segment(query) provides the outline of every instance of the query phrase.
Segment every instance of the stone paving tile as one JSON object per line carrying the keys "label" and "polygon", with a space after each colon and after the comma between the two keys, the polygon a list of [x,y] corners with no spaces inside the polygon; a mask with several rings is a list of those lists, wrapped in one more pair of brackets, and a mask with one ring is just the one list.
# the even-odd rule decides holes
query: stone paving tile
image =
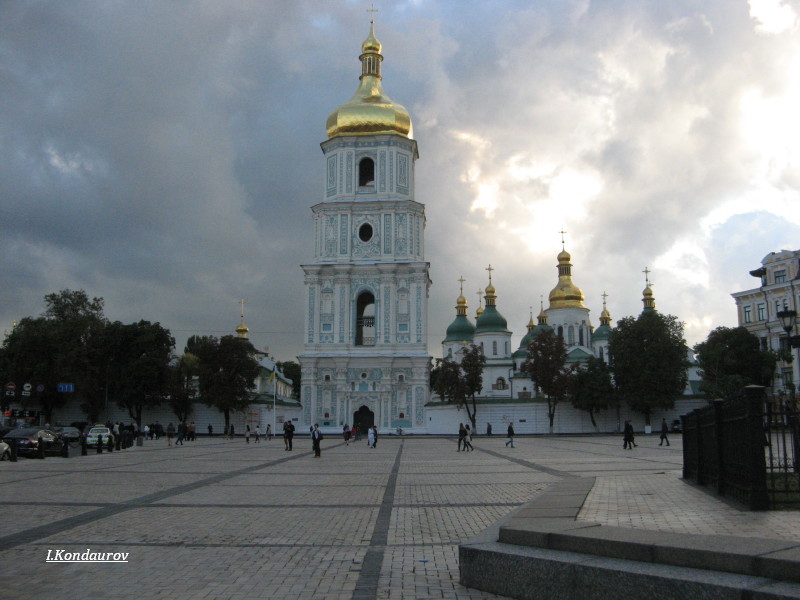
{"label": "stone paving tile", "polygon": [[[369,542],[377,508],[309,508],[298,507],[264,508],[227,506],[223,507],[155,507],[128,510],[96,523],[89,528],[59,533],[41,541],[54,546],[61,544],[79,545],[136,543],[182,545],[202,544],[229,545],[252,544],[257,545],[330,544],[342,541],[356,545]],[[343,541],[341,532],[349,532]]]}
{"label": "stone paving tile", "polygon": [[527,502],[549,485],[545,483],[535,484],[497,484],[493,485],[470,483],[461,483],[452,485],[443,484],[437,485],[403,485],[398,487],[395,494],[395,504],[434,504],[445,505],[449,504],[488,503],[502,504],[511,503],[521,504]]}
{"label": "stone paving tile", "polygon": [[[795,534],[799,512],[759,513],[742,512],[679,480],[680,438],[669,448],[657,448],[656,437],[638,437],[638,451],[623,453],[619,436],[555,436],[516,439],[516,449],[505,448],[503,437],[475,439],[476,452],[456,453],[454,439],[384,436],[375,451],[363,444],[348,447],[331,437],[323,442],[323,459],[312,459],[307,440],[300,438],[293,453],[284,452],[280,442],[244,445],[240,440],[202,439],[178,448],[168,448],[160,441],[112,454],[0,464],[0,539],[0,591],[9,598],[30,596],[144,598],[293,598],[349,600],[355,590],[374,590],[374,598],[493,598],[458,585],[457,544],[480,532],[563,477],[585,474],[598,477],[598,483],[585,504],[582,518],[630,527],[781,537]],[[45,564],[47,549],[87,549],[131,552],[129,564]],[[70,505],[92,499],[92,492],[106,503],[101,507]],[[31,505],[16,504],[21,497]]]}
{"label": "stone paving tile", "polygon": [[397,508],[393,511],[388,540],[389,545],[405,544],[418,545],[429,543],[434,544],[455,543],[469,539],[512,511],[514,507],[486,505],[481,507],[433,507],[425,506],[409,508]]}
{"label": "stone paving tile", "polygon": [[97,508],[93,506],[76,506],[42,505],[30,505],[26,504],[14,505],[9,504],[2,507],[0,526],[0,531],[4,535],[15,533],[31,528],[89,512]]}
{"label": "stone paving tile", "polygon": [[387,547],[379,581],[379,592],[376,598],[394,600],[415,600],[421,598],[450,598],[484,600],[503,598],[489,593],[463,587],[458,582],[458,544],[394,546]]}
{"label": "stone paving tile", "polygon": [[680,478],[680,471],[672,471],[661,475],[647,475],[620,477],[598,477],[578,517],[579,520],[592,521],[614,526],[700,534],[715,534],[800,540],[800,511],[748,511],[731,504],[721,502],[706,491],[683,482]]}

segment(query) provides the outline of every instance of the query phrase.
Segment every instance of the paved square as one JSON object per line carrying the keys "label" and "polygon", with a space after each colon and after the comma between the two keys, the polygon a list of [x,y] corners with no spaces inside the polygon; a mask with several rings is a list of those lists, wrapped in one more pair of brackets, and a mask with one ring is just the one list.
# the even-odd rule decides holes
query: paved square
{"label": "paved square", "polygon": [[[752,513],[735,508],[680,480],[681,452],[680,437],[668,448],[657,446],[658,436],[643,436],[636,451],[622,451],[620,438],[608,436],[554,436],[515,439],[516,449],[506,448],[502,437],[474,439],[475,453],[456,452],[456,438],[382,436],[374,451],[364,441],[348,446],[331,436],[323,442],[322,458],[314,459],[307,439],[297,438],[294,452],[284,452],[281,440],[249,445],[240,439],[204,438],[175,448],[157,440],[118,453],[0,463],[0,589],[7,598],[39,596],[126,598],[303,598],[308,600],[366,598],[494,598],[458,584],[457,546],[539,494],[551,484],[565,477],[593,476],[598,478],[579,518],[627,527],[800,539],[798,512]],[[89,548],[94,552],[128,552],[128,563],[45,563],[49,549],[82,552]]]}

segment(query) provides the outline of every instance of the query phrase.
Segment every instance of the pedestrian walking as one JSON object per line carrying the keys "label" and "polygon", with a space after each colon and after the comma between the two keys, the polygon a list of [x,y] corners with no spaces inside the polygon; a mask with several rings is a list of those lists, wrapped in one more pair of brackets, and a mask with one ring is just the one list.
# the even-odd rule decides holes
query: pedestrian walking
{"label": "pedestrian walking", "polygon": [[233,439],[235,434],[234,429],[235,429],[233,424],[231,424],[229,429],[229,433],[230,439]]}
{"label": "pedestrian walking", "polygon": [[659,446],[661,446],[665,441],[667,446],[670,446],[670,443],[668,439],[668,434],[669,430],[668,425],[665,419],[666,418],[662,418],[660,441]]}
{"label": "pedestrian walking", "polygon": [[254,441],[255,443],[259,443],[260,441],[261,432],[260,430],[260,426],[256,426],[254,435],[255,437]]}
{"label": "pedestrian walking", "polygon": [[175,428],[172,422],[170,422],[167,427],[166,431],[166,435],[168,442],[168,446],[172,446],[172,439],[175,433]]}
{"label": "pedestrian walking", "polygon": [[191,441],[195,441],[196,439],[196,426],[195,422],[191,422],[188,427],[189,436],[189,440]]}
{"label": "pedestrian walking", "polygon": [[271,424],[268,424],[266,428],[266,437],[268,441],[272,439],[272,433]]}
{"label": "pedestrian walking", "polygon": [[251,434],[250,426],[248,425],[246,425],[245,433],[244,435],[246,443],[249,444],[250,442],[250,432]]}
{"label": "pedestrian walking", "polygon": [[213,434],[213,426],[210,424],[209,423],[207,430],[208,428],[208,434],[210,438]]}
{"label": "pedestrian walking", "polygon": [[186,426],[185,422],[180,422],[177,427],[177,436],[176,440],[175,445],[184,445],[184,441],[186,434]]}
{"label": "pedestrian walking", "polygon": [[343,437],[347,447],[348,445],[349,447],[349,442],[351,435],[351,430],[348,424],[345,424],[343,428]]}
{"label": "pedestrian walking", "polygon": [[378,431],[377,426],[373,425],[372,427],[373,439],[373,449],[375,449],[378,441]]}
{"label": "pedestrian walking", "polygon": [[469,424],[465,425],[466,433],[464,444],[464,449],[468,451],[475,451],[471,443],[472,437],[472,433]]}
{"label": "pedestrian walking", "polygon": [[361,429],[359,423],[356,422],[353,426],[352,430],[352,434],[353,436],[355,441],[357,442],[361,440]]}
{"label": "pedestrian walking", "polygon": [[623,449],[632,449],[633,447],[637,447],[634,436],[634,430],[630,420],[626,420],[625,423],[623,433]]}
{"label": "pedestrian walking", "polygon": [[457,451],[462,451],[462,446],[464,451],[466,449],[465,441],[466,437],[466,429],[463,423],[460,423],[459,426],[458,434]]}
{"label": "pedestrian walking", "polygon": [[284,429],[285,451],[292,451],[293,445],[293,436],[295,431],[295,427],[291,421],[284,422]]}
{"label": "pedestrian walking", "polygon": [[318,424],[314,424],[314,425],[311,431],[312,443],[312,447],[314,451],[314,457],[321,457],[321,448],[320,443],[323,438],[323,433],[318,429]]}
{"label": "pedestrian walking", "polygon": [[514,432],[513,423],[509,423],[509,425],[507,431],[507,435],[508,439],[506,443],[505,442],[506,447],[509,447],[514,448],[513,439],[514,441]]}
{"label": "pedestrian walking", "polygon": [[486,434],[487,436],[491,436],[492,434],[492,427],[491,423],[487,423]]}
{"label": "pedestrian walking", "polygon": [[370,448],[374,448],[375,440],[374,429],[370,428],[369,427],[367,436],[368,440],[368,447]]}

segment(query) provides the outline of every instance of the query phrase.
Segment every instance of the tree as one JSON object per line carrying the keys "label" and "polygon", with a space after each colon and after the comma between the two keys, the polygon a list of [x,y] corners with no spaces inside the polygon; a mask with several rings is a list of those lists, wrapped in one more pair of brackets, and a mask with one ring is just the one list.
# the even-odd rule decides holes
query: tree
{"label": "tree", "polygon": [[769,386],[775,369],[777,358],[773,351],[761,350],[758,338],[743,327],[730,328],[719,327],[710,332],[706,340],[694,346],[702,377],[701,389],[710,398],[722,398],[735,394],[748,385]]}
{"label": "tree", "polygon": [[574,407],[588,412],[593,426],[597,429],[597,424],[595,420],[595,412],[606,409],[614,404],[615,391],[610,369],[604,361],[591,355],[582,367],[576,370],[572,379],[571,392],[571,402]]}
{"label": "tree", "polygon": [[472,399],[472,411],[470,412],[469,404],[465,402],[465,406],[467,410],[468,417],[472,425],[473,432],[476,432],[476,400],[475,396],[482,391],[482,382],[484,367],[486,363],[486,358],[481,347],[474,344],[467,350],[466,350],[461,361],[461,370],[463,373],[465,395]]}
{"label": "tree", "polygon": [[438,394],[443,401],[455,404],[459,409],[465,404],[466,392],[464,380],[461,374],[461,368],[459,364],[450,358],[436,359],[434,387],[434,391]]}
{"label": "tree", "polygon": [[107,326],[107,346],[109,370],[108,390],[109,394],[120,408],[126,409],[131,419],[141,426],[143,409],[158,406],[168,395],[171,352],[174,346],[174,340],[169,331],[157,323],[142,320],[137,323],[125,324],[114,322]]}
{"label": "tree", "polygon": [[260,366],[256,358],[257,351],[249,341],[229,335],[218,339],[213,336],[191,337],[187,343],[187,350],[196,355],[199,361],[198,370],[199,388],[201,399],[206,405],[217,408],[225,416],[225,430],[229,431],[231,411],[244,411],[251,402],[250,391],[259,372]]}
{"label": "tree", "polygon": [[620,398],[625,400],[632,409],[645,415],[645,423],[650,426],[650,416],[653,409],[670,409],[686,387],[688,376],[687,346],[683,336],[683,325],[675,316],[662,314],[653,311],[641,313],[637,318],[627,317],[619,321],[616,328],[612,330],[609,340],[609,353],[613,360],[612,367],[616,387]]}
{"label": "tree", "polygon": [[563,339],[555,334],[552,330],[546,330],[537,335],[531,342],[528,349],[529,358],[525,360],[521,367],[522,371],[528,373],[533,382],[546,396],[548,405],[548,412],[550,433],[553,433],[555,412],[558,404],[566,398],[570,388],[573,369],[566,365],[567,352]]}
{"label": "tree", "polygon": [[195,379],[199,369],[199,357],[187,351],[183,355],[174,357],[169,366],[169,381],[168,385],[169,405],[179,422],[186,421],[193,412],[193,403],[197,394],[197,387]]}
{"label": "tree", "polygon": [[100,343],[106,322],[103,312],[103,300],[98,298],[89,299],[84,291],[63,290],[45,296],[45,310],[40,317],[25,317],[5,340],[3,350],[3,369],[8,381],[33,384],[31,400],[38,400],[47,421],[52,421],[52,412],[66,403],[68,395],[57,391],[57,383],[74,383],[75,395],[92,420],[96,420],[103,405],[102,371],[103,355]]}
{"label": "tree", "polygon": [[301,380],[301,368],[299,363],[291,361],[280,361],[276,363],[276,365],[286,377],[292,380],[292,397],[296,399],[300,398]]}

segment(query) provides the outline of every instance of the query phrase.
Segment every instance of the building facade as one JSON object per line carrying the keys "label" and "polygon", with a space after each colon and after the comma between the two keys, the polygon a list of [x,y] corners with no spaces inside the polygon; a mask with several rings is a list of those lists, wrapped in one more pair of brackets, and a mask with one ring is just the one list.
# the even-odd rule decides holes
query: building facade
{"label": "building facade", "polygon": [[[800,313],[800,250],[781,250],[777,252],[771,252],[762,259],[760,267],[749,272],[758,280],[759,286],[732,294],[737,308],[738,325],[747,329],[759,338],[762,350],[772,350],[778,353],[779,359],[772,385],[776,390],[793,388],[800,379],[800,350],[788,348],[787,337],[777,313],[785,309],[793,310]],[[791,334],[797,334],[796,328]]]}
{"label": "building facade", "polygon": [[425,206],[415,200],[414,171],[418,152],[408,111],[384,94],[381,75],[381,47],[372,28],[362,46],[360,83],[352,99],[335,109],[326,120],[328,139],[321,144],[325,165],[323,200],[312,207],[314,223],[314,260],[302,266],[306,291],[304,349],[300,356],[302,420],[306,426],[316,423],[326,431],[341,431],[344,424],[358,424],[362,429],[374,425],[386,432],[400,427],[409,431],[425,431],[425,406],[429,397],[430,357],[427,352],[429,266],[424,255]]}

